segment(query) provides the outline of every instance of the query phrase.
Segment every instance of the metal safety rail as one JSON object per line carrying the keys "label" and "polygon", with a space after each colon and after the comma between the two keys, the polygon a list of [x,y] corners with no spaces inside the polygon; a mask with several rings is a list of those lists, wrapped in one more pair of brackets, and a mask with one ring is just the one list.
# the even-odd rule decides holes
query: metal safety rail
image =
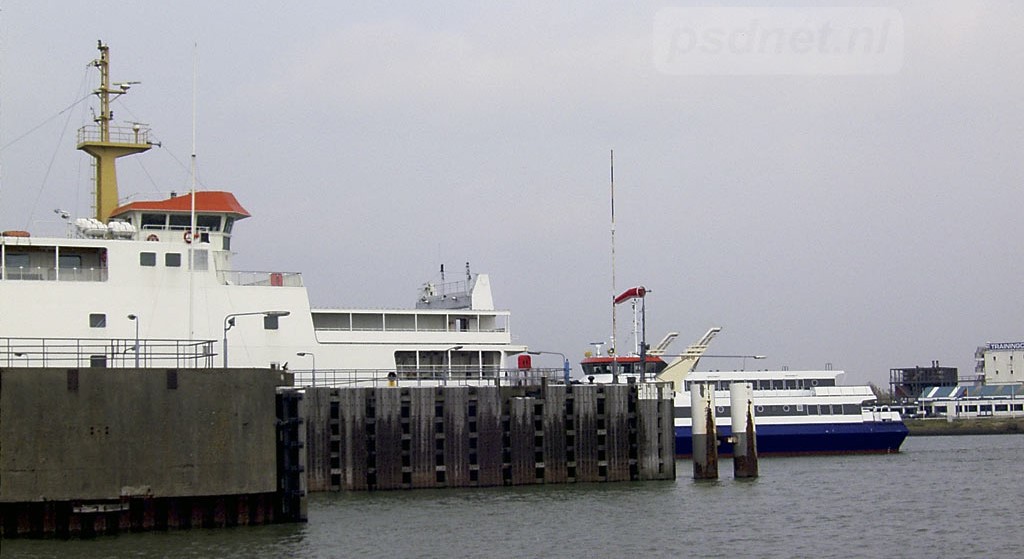
{"label": "metal safety rail", "polygon": [[209,368],[214,367],[214,340],[143,339],[109,338],[84,339],[78,338],[8,338],[0,338],[0,367],[67,367],[84,368],[88,367],[111,368],[148,367]]}
{"label": "metal safety rail", "polygon": [[564,368],[500,369],[456,368],[436,368],[412,370],[376,369],[319,369],[289,370],[294,376],[295,387],[329,387],[333,388],[354,387],[419,386],[532,386],[544,383],[557,384],[564,383]]}

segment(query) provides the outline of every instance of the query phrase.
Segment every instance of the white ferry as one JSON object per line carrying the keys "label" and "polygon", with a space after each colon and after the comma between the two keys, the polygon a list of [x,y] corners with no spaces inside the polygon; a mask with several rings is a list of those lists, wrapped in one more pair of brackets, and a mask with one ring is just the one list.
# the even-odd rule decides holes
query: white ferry
{"label": "white ferry", "polygon": [[229,191],[200,191],[159,200],[118,204],[115,159],[150,149],[149,130],[139,125],[125,127],[112,124],[110,100],[127,93],[128,84],[110,84],[108,47],[99,43],[100,57],[91,64],[100,70],[100,87],[94,91],[101,105],[95,123],[78,131],[78,148],[96,158],[96,216],[76,219],[68,215],[68,237],[40,237],[22,230],[3,230],[0,244],[0,367],[61,366],[65,367],[178,366],[274,367],[291,368],[298,384],[326,384],[411,377],[446,382],[453,374],[464,379],[509,373],[505,364],[528,348],[513,343],[509,311],[495,310],[488,275],[467,272],[462,280],[425,284],[414,308],[391,310],[346,308],[312,309],[301,273],[283,270],[245,271],[232,269],[232,248],[238,222],[251,216]]}
{"label": "white ferry", "polygon": [[649,352],[642,356],[636,354],[586,357],[582,362],[583,382],[641,382],[649,380],[673,382],[674,390],[676,455],[692,455],[691,384],[696,383],[714,384],[716,425],[720,441],[719,452],[724,455],[732,454],[731,431],[731,407],[729,385],[736,382],[751,383],[753,390],[758,453],[764,455],[834,454],[845,453],[892,453],[898,451],[908,432],[898,411],[877,411],[869,405],[876,397],[867,385],[845,386],[838,383],[843,371],[694,371],[720,327],[711,329],[672,361],[665,361],[666,349],[677,334],[671,333]]}

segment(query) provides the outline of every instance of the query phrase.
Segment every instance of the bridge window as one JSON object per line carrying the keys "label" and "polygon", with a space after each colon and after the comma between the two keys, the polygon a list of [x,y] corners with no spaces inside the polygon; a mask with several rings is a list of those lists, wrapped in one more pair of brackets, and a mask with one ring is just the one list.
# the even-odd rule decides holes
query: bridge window
{"label": "bridge window", "polygon": [[220,231],[221,219],[219,215],[201,215],[196,216],[196,222],[198,227],[212,231]]}
{"label": "bridge window", "polygon": [[141,224],[142,228],[157,228],[162,229],[166,227],[166,214],[151,214],[143,213],[141,217]]}
{"label": "bridge window", "polygon": [[188,214],[169,214],[169,223],[172,228],[187,229],[191,226],[191,216]]}

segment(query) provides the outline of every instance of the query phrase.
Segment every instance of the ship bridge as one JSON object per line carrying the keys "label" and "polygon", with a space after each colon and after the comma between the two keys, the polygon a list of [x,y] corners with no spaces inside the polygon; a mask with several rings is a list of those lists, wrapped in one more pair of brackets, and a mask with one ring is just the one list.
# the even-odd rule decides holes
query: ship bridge
{"label": "ship bridge", "polygon": [[[201,191],[158,201],[136,201],[112,210],[111,217],[127,222],[137,231],[139,240],[162,241],[215,243],[219,238],[222,251],[230,250],[231,233],[235,221],[251,216],[229,191]],[[193,208],[195,215],[195,229],[191,228]]]}

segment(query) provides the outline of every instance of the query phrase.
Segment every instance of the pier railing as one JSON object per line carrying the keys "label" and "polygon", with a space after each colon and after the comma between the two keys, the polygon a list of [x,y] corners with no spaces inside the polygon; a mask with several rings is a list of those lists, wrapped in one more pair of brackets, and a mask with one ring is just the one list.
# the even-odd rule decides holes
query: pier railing
{"label": "pier railing", "polygon": [[413,370],[375,369],[319,369],[291,370],[294,376],[294,384],[298,387],[329,387],[334,388],[357,387],[414,386],[477,386],[481,385],[502,386],[526,386],[539,385],[545,382],[553,384],[564,382],[564,370],[559,368],[503,369],[472,369],[460,368],[444,369],[434,368]]}
{"label": "pier railing", "polygon": [[58,338],[0,338],[0,367],[72,367],[76,368],[99,367],[115,368],[142,367],[207,368],[214,366],[214,340],[141,339],[111,338],[106,339]]}

